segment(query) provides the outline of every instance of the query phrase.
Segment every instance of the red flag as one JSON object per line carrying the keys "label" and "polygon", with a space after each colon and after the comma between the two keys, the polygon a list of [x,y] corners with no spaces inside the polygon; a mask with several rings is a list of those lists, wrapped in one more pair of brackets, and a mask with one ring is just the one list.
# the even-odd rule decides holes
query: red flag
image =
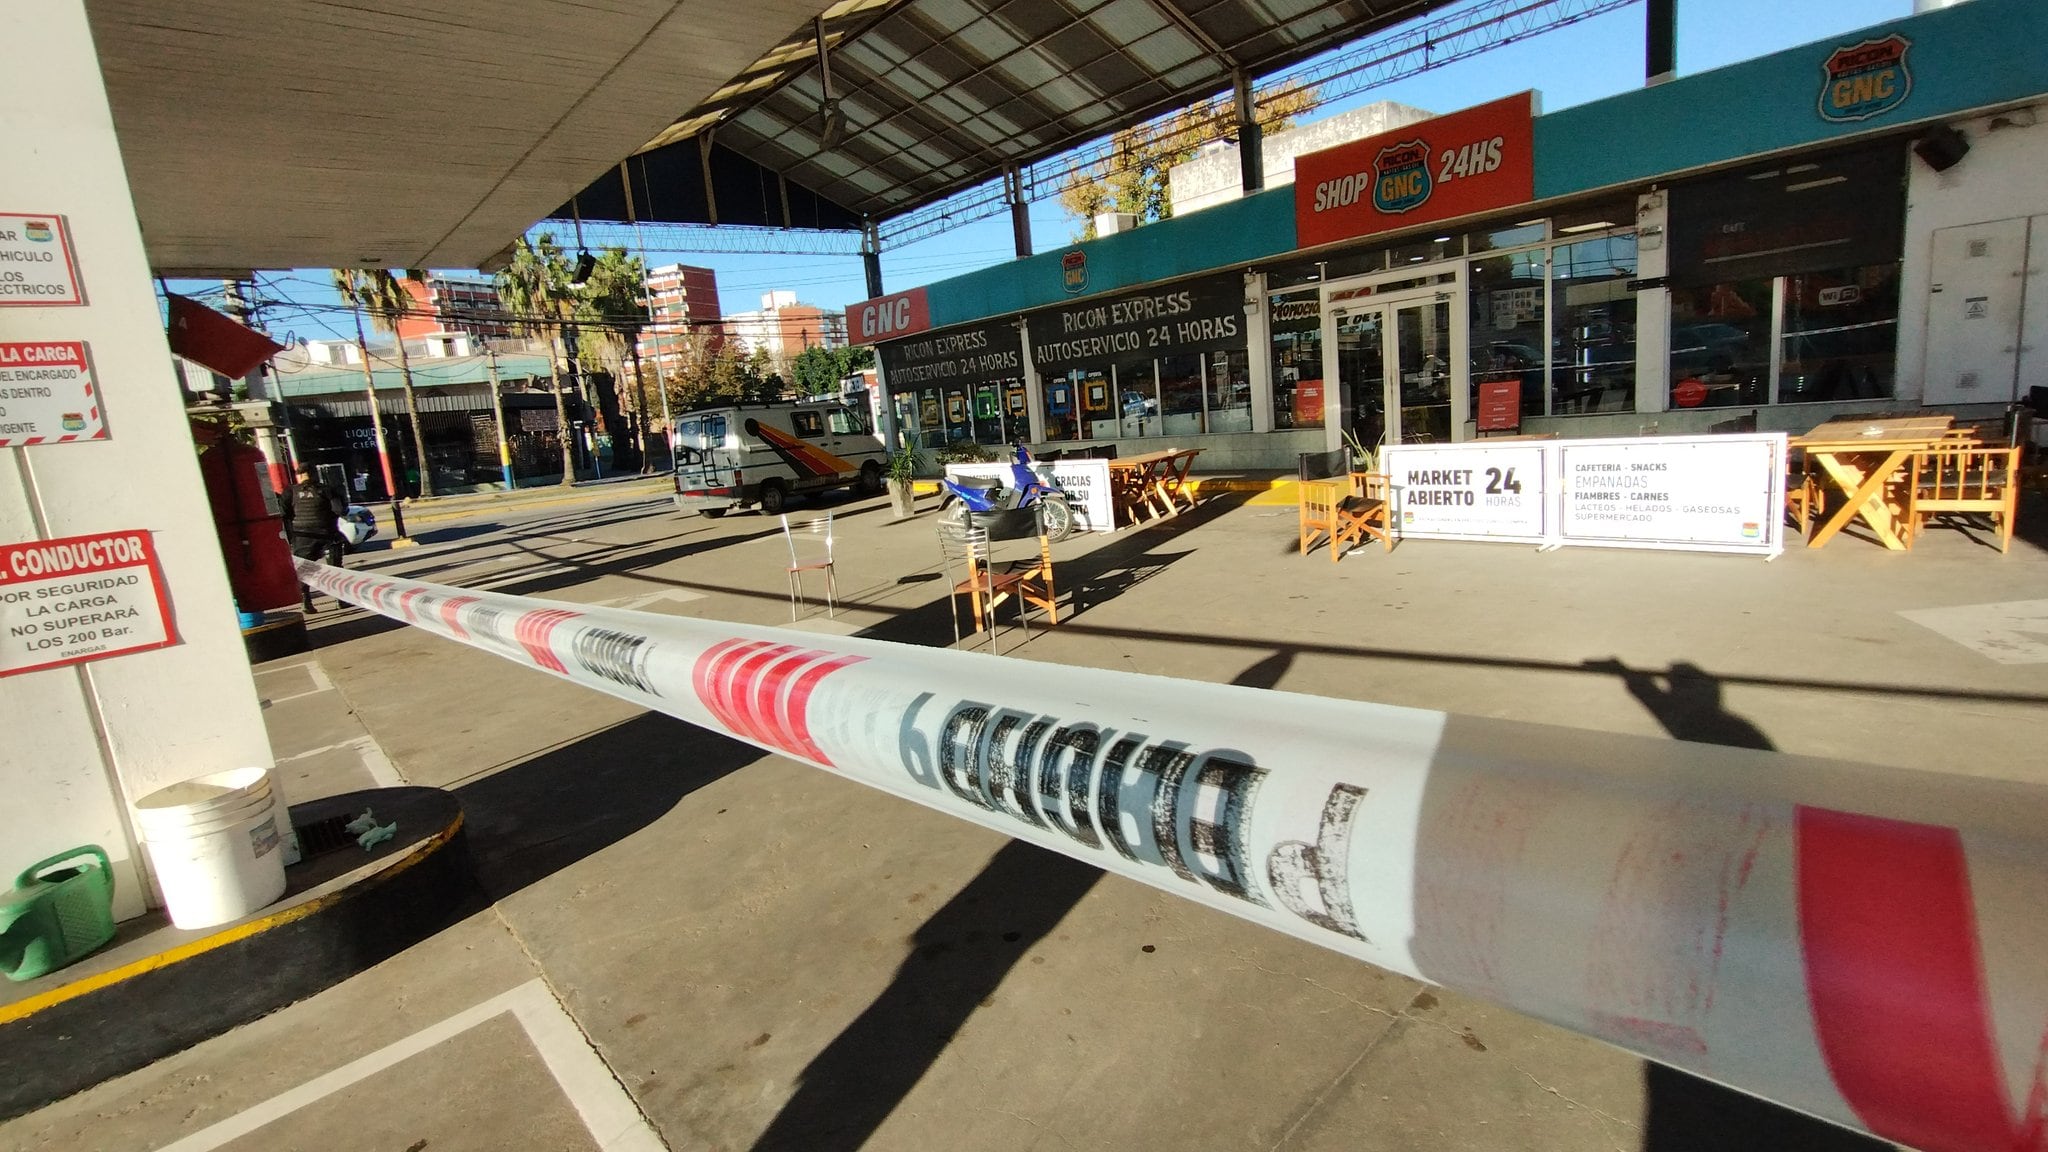
{"label": "red flag", "polygon": [[171,350],[178,355],[198,363],[227,378],[242,378],[286,347],[222,314],[181,295],[169,294],[169,322],[167,334]]}

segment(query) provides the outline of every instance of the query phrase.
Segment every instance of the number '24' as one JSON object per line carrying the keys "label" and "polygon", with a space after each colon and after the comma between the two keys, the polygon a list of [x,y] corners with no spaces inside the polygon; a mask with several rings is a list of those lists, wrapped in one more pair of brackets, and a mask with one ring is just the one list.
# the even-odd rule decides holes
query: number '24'
{"label": "number '24'", "polygon": [[1515,477],[1515,468],[1509,468],[1504,471],[1498,468],[1488,468],[1484,470],[1488,479],[1485,493],[1495,495],[1506,493],[1521,494],[1523,489],[1522,483]]}
{"label": "number '24'", "polygon": [[1488,173],[1498,169],[1503,161],[1502,150],[1505,138],[1496,136],[1488,140],[1472,143],[1458,149],[1447,149],[1440,154],[1441,171],[1438,178],[1439,182],[1447,182],[1464,176]]}

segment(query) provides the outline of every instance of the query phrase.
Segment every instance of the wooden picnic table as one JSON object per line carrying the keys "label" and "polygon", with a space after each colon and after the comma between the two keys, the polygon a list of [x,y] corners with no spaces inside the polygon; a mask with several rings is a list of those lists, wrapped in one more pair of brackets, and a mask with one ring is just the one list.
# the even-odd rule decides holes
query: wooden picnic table
{"label": "wooden picnic table", "polygon": [[1821,548],[1854,518],[1861,517],[1887,549],[1904,551],[1908,546],[1899,526],[1904,509],[1888,500],[1887,485],[1909,464],[1914,454],[1936,447],[1951,437],[1953,416],[1932,415],[1875,419],[1841,418],[1823,424],[1790,442],[1792,447],[1801,449],[1846,498],[1843,506],[1808,536],[1808,548]]}
{"label": "wooden picnic table", "polygon": [[1112,492],[1119,518],[1134,524],[1142,517],[1147,520],[1174,515],[1194,507],[1193,495],[1185,487],[1186,478],[1200,449],[1169,449],[1108,460]]}

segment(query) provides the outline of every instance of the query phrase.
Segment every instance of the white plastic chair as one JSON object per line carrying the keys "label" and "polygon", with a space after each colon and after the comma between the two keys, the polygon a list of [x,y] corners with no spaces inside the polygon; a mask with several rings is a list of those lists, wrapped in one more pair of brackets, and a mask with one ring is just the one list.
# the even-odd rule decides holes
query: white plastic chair
{"label": "white plastic chair", "polygon": [[792,622],[797,620],[804,604],[803,572],[821,570],[825,573],[828,616],[836,617],[836,575],[834,566],[832,518],[829,514],[792,523],[789,516],[784,513],[780,518],[791,556],[787,571],[791,601]]}

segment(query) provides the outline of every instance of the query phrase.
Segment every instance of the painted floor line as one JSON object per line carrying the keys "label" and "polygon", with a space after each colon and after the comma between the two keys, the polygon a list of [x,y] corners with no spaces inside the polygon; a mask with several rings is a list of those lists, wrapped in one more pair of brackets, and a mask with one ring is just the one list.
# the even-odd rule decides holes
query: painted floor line
{"label": "painted floor line", "polygon": [[666,1147],[541,979],[537,978],[161,1148],[158,1152],[211,1152],[423,1052],[508,1011],[523,1028],[602,1152],[665,1152]]}

